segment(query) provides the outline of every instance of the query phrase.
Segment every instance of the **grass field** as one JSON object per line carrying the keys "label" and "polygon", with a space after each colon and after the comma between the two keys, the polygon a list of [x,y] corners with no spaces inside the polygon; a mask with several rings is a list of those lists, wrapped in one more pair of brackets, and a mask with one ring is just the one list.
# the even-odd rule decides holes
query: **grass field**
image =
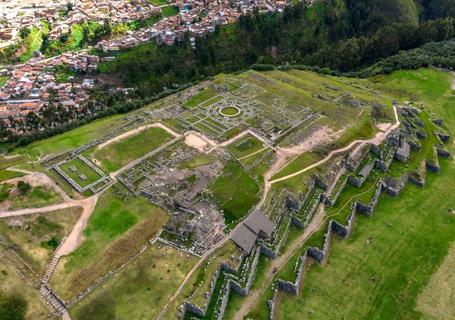
{"label": "grass field", "polygon": [[455,216],[448,214],[448,209],[455,206],[455,200],[447,198],[444,194],[455,174],[455,168],[451,162],[445,160],[442,166],[442,174],[438,176],[430,175],[428,184],[423,190],[408,184],[404,193],[397,199],[382,196],[375,214],[371,219],[359,218],[353,236],[345,242],[335,241],[327,266],[323,267],[315,265],[307,275],[301,297],[287,297],[280,300],[279,319],[294,319],[299,316],[312,314],[314,319],[367,318],[417,319],[421,316],[415,308],[418,295],[427,284],[432,274],[437,270],[455,239]]}
{"label": "grass field", "polygon": [[47,264],[52,257],[52,254],[64,236],[68,235],[81,212],[81,208],[71,208],[43,214],[35,214],[8,218],[0,220],[0,234],[5,237],[18,248],[20,253],[23,253],[24,259],[28,261],[41,273],[45,271]]}
{"label": "grass field", "polygon": [[0,182],[15,178],[23,176],[23,174],[15,171],[12,171],[4,169],[0,169]]}
{"label": "grass field", "polygon": [[37,141],[16,151],[19,153],[34,158],[42,157],[46,155],[62,153],[70,150],[86,143],[94,139],[102,136],[112,131],[122,124],[124,124],[124,116],[120,115],[114,116],[94,121],[88,124],[44,140]]}
{"label": "grass field", "polygon": [[[96,181],[102,177],[84,162],[80,158],[75,158],[60,165],[61,170],[62,170],[77,183],[82,187],[85,187]],[[70,167],[74,166],[76,169],[76,171],[72,171]],[[83,175],[87,178],[85,180],[81,178],[81,175]]]}
{"label": "grass field", "polygon": [[99,289],[80,302],[70,313],[73,319],[79,320],[120,319],[155,319],[169,299],[174,293],[188,271],[196,263],[197,258],[170,247],[155,244],[137,258],[117,275],[110,279]]}
{"label": "grass field", "polygon": [[[8,194],[4,194],[3,201],[7,201],[6,207],[10,210],[15,210],[29,208],[36,208],[58,203],[61,201],[61,196],[51,189],[46,186],[38,186],[32,187],[31,191],[24,195],[19,192],[14,186],[7,183],[8,187]],[[2,190],[6,190],[3,187]]]}
{"label": "grass field", "polygon": [[254,136],[253,136],[249,134],[244,137],[238,140],[227,146],[229,150],[235,157],[240,158],[244,157],[260,150],[264,148],[264,146],[262,142]]}
{"label": "grass field", "polygon": [[[6,296],[17,295],[24,300],[26,304],[25,319],[45,320],[50,312],[51,311],[40,297],[38,291],[27,285],[10,265],[5,263],[1,258],[0,261],[0,296],[4,295]],[[0,318],[2,318],[1,314]]]}
{"label": "grass field", "polygon": [[[312,318],[317,319],[430,319],[449,319],[453,308],[448,304],[455,289],[447,264],[452,260],[450,253],[454,242],[455,216],[448,213],[455,206],[455,200],[447,198],[453,188],[451,181],[455,175],[455,167],[452,160],[441,160],[442,171],[440,175],[428,174],[427,186],[421,189],[409,184],[402,195],[395,199],[382,195],[377,210],[372,218],[359,217],[352,237],[346,241],[335,240],[327,266],[312,265],[303,286],[303,293],[297,297],[282,294],[279,305],[278,319]],[[430,69],[413,72],[402,72],[375,79],[377,87],[387,88],[403,100],[409,100],[408,92],[416,90],[412,100],[424,101],[428,112],[423,114],[424,121],[430,128],[429,115],[435,109],[435,118],[441,112],[449,130],[454,130],[455,118],[447,102],[451,99],[450,83],[447,74]],[[427,152],[435,142],[431,137],[423,145],[423,153],[412,157],[409,165],[393,164],[391,172],[408,170],[418,161],[429,156]],[[269,289],[249,315],[255,319],[266,319],[268,315],[266,300],[271,297]],[[296,256],[280,271],[280,277],[290,280],[295,278],[294,268]],[[313,236],[304,246],[322,245],[324,230]],[[348,186],[338,202],[345,203],[357,191]],[[337,204],[329,213],[338,208]]]}
{"label": "grass field", "polygon": [[205,88],[194,95],[185,102],[185,106],[189,108],[193,108],[206,101],[214,97],[217,93],[211,88]]}
{"label": "grass field", "polygon": [[152,128],[146,129],[135,135],[114,143],[110,144],[103,148],[94,150],[93,157],[99,161],[102,168],[110,172],[116,171],[133,160],[137,159],[168,141],[173,137],[170,134],[161,128]]}
{"label": "grass field", "polygon": [[224,213],[225,220],[228,225],[235,223],[247,213],[259,199],[258,193],[259,187],[251,177],[247,175],[241,166],[237,162],[231,161],[226,164],[226,165],[221,176],[218,177],[210,187],[210,189],[215,197]]}
{"label": "grass field", "polygon": [[141,247],[146,242],[154,237],[157,232],[167,220],[167,215],[163,210],[151,204],[143,198],[130,197],[127,201],[122,198],[126,191],[121,186],[116,185],[102,194],[84,232],[85,241],[78,249],[68,256],[60,263],[52,280],[52,284],[60,295],[66,298],[75,295],[93,283],[97,277],[118,266]]}
{"label": "grass field", "polygon": [[186,169],[193,169],[198,167],[204,165],[211,163],[217,160],[216,156],[212,154],[205,154],[201,153],[192,159],[181,164],[180,164],[179,168]]}
{"label": "grass field", "polygon": [[423,103],[424,108],[428,109],[436,113],[439,117],[443,118],[446,124],[450,128],[455,129],[455,109],[452,107],[455,103],[455,98],[454,91],[450,89],[452,77],[449,73],[430,68],[431,69],[421,69],[414,71],[401,70],[386,76],[379,76],[372,79],[377,87],[382,90],[386,90],[405,101],[413,100]]}
{"label": "grass field", "polygon": [[281,178],[288,175],[298,171],[322,159],[323,158],[319,155],[313,152],[306,152],[296,158],[288,164],[285,166],[272,177],[272,180],[276,179]]}
{"label": "grass field", "polygon": [[455,246],[452,245],[447,256],[436,272],[432,275],[428,284],[420,294],[417,300],[417,306],[416,310],[422,313],[425,317],[437,319],[451,319],[455,318],[455,309],[452,301],[454,301],[455,277],[454,273],[452,272],[452,268],[455,263]]}

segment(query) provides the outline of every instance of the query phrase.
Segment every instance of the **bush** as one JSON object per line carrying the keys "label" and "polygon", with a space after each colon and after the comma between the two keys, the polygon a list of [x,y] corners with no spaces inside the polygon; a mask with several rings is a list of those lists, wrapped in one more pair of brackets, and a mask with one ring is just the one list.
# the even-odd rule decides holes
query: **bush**
{"label": "bush", "polygon": [[17,187],[22,195],[25,195],[30,192],[32,187],[31,186],[30,184],[23,181],[19,181],[17,184]]}

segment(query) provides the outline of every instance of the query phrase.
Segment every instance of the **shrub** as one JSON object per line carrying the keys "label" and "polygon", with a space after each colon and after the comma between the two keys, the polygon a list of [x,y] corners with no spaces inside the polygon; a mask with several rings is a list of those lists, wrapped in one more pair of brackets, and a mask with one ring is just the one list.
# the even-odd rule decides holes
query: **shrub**
{"label": "shrub", "polygon": [[22,195],[25,195],[30,192],[32,187],[31,186],[30,184],[23,181],[19,181],[17,184],[17,187]]}

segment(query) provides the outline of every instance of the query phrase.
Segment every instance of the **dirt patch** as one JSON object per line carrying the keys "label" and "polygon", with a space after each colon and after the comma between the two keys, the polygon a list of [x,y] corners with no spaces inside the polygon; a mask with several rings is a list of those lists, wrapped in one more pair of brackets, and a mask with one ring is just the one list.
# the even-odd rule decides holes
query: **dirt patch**
{"label": "dirt patch", "polygon": [[454,90],[455,90],[455,72],[452,72],[453,79],[452,80],[451,89]]}
{"label": "dirt patch", "polygon": [[376,124],[376,126],[381,132],[385,132],[393,125],[390,123],[378,123],[380,124]]}
{"label": "dirt patch", "polygon": [[279,150],[283,152],[286,156],[292,156],[299,155],[313,148],[318,145],[328,142],[334,138],[334,133],[332,129],[326,126],[322,126],[317,129],[310,134],[303,142],[297,145],[290,148],[279,148]]}
{"label": "dirt patch", "polygon": [[207,153],[211,151],[214,146],[214,144],[210,140],[205,138],[204,136],[194,133],[189,133],[189,134],[185,136],[185,141],[184,139],[185,144],[196,149],[201,152]]}
{"label": "dirt patch", "polygon": [[443,320],[455,319],[455,306],[453,302],[455,301],[455,274],[453,271],[453,267],[455,264],[455,244],[453,244],[443,262],[438,269],[432,276],[429,282],[417,299],[417,305],[416,310],[435,319]]}

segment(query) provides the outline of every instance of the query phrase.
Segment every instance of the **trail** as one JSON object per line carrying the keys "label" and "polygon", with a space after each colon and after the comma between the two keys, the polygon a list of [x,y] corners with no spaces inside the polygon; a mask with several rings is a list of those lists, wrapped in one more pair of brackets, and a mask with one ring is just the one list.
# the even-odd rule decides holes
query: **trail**
{"label": "trail", "polygon": [[65,238],[63,242],[58,248],[54,255],[54,256],[60,257],[69,254],[79,247],[79,245],[84,241],[83,232],[89,219],[95,208],[99,195],[98,194],[94,195],[94,196],[78,201],[83,210],[78,220],[74,226],[70,234]]}
{"label": "trail", "polygon": [[451,89],[454,90],[455,90],[455,72],[452,72],[453,79],[452,80]]}
{"label": "trail", "polygon": [[261,149],[249,154],[242,157],[238,158],[238,160],[242,160],[253,156],[262,152],[268,149],[268,147],[263,147],[265,148],[261,148]]}
{"label": "trail", "polygon": [[380,144],[390,133],[392,131],[399,127],[400,123],[396,107],[394,105],[394,112],[396,120],[396,123],[388,128],[385,132],[378,132],[373,138],[366,140],[356,140],[350,143],[349,145],[342,148],[331,151],[325,158],[301,170],[283,177],[270,181],[268,183],[272,184],[292,178],[323,164],[328,161],[333,157],[341,153],[343,153],[351,149],[355,146],[360,147],[366,144]]}
{"label": "trail", "polygon": [[26,174],[25,176],[11,179],[4,182],[16,184],[19,181],[24,181],[31,184],[32,186],[43,185],[51,188],[61,196],[63,202],[43,207],[22,209],[11,211],[0,211],[0,218],[5,218],[9,217],[42,213],[46,213],[73,207],[82,207],[82,212],[78,220],[74,226],[70,234],[65,238],[55,254],[56,256],[60,257],[68,254],[75,250],[83,241],[83,232],[88,220],[92,213],[98,200],[99,194],[94,195],[88,198],[82,199],[72,199],[50,178],[46,174],[39,172],[33,172],[12,167],[10,170]]}

